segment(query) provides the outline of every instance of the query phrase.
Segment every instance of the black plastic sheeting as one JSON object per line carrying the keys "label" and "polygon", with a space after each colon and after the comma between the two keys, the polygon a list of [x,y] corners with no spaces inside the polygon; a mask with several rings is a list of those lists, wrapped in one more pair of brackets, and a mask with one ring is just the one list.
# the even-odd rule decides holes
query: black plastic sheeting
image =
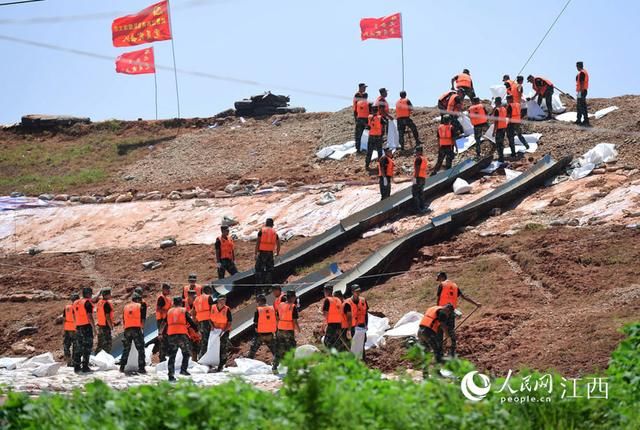
{"label": "black plastic sheeting", "polygon": [[371,286],[388,277],[389,268],[393,265],[392,273],[408,269],[412,259],[400,258],[416,251],[423,246],[439,242],[455,233],[461,227],[467,225],[485,216],[494,208],[504,208],[514,201],[527,195],[527,191],[542,184],[549,178],[556,175],[566,167],[571,160],[570,156],[557,161],[553,160],[550,155],[546,155],[534,166],[517,177],[495,189],[495,190],[463,207],[433,218],[430,223],[384,246],[375,252],[353,269],[338,277],[333,284],[334,289],[347,293],[347,289],[356,282],[362,286]]}
{"label": "black plastic sheeting", "polygon": [[[404,211],[411,210],[413,205],[411,187],[407,187],[393,194],[388,198],[351,215],[323,233],[310,239],[306,242],[283,255],[276,258],[273,275],[274,279],[278,279],[288,276],[293,269],[315,259],[322,258],[332,252],[336,246],[356,237],[372,227],[385,221]],[[491,162],[491,156],[477,161],[468,159],[458,164],[451,169],[443,171],[432,177],[427,178],[423,191],[425,199],[432,199],[440,193],[450,189],[454,181],[458,178],[470,178],[476,175]],[[245,286],[250,287],[255,281],[255,273],[254,269],[235,274],[227,279],[211,281],[215,289],[220,294],[228,294],[237,286]]]}

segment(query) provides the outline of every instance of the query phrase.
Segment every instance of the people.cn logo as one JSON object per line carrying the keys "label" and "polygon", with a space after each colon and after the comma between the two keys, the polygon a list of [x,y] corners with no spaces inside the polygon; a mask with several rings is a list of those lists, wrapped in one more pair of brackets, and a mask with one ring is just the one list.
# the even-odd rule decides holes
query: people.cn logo
{"label": "people.cn logo", "polygon": [[[489,377],[476,371],[471,371],[464,376],[461,382],[461,390],[464,396],[468,399],[474,402],[482,400],[489,392],[491,387]],[[473,378],[477,374],[482,382],[481,386],[476,385]]]}

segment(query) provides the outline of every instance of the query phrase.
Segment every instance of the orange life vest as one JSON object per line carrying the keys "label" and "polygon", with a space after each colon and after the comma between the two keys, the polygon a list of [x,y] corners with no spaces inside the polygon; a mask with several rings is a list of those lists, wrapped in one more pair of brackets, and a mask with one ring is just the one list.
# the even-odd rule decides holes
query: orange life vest
{"label": "orange life vest", "polygon": [[161,309],[156,306],[156,320],[163,320],[167,318],[167,313],[171,306],[170,298],[161,293],[161,294],[158,295],[157,299],[161,298],[162,297],[164,301],[164,305]]}
{"label": "orange life vest", "polygon": [[445,109],[447,108],[448,102],[451,97],[457,93],[454,91],[449,91],[447,92],[442,94],[438,99],[438,104],[437,104],[439,109]]}
{"label": "orange life vest", "polygon": [[449,280],[445,280],[445,281],[441,283],[441,292],[438,303],[439,306],[444,306],[449,303],[453,305],[454,309],[457,308],[458,301],[459,289],[457,285],[453,282]]}
{"label": "orange life vest", "polygon": [[107,326],[106,315],[104,309],[105,304],[109,303],[111,307],[111,310],[109,314],[112,324],[114,320],[114,311],[113,304],[110,302],[112,301],[100,299],[97,304],[96,309],[97,307],[97,326]]}
{"label": "orange life vest", "polygon": [[[343,310],[342,315],[341,322],[341,327],[342,329],[346,329],[350,327],[349,322],[348,316]],[[346,302],[343,302],[343,308],[344,310],[344,303]]]}
{"label": "orange life vest", "polygon": [[389,107],[387,102],[385,98],[381,96],[378,96],[376,100],[374,105],[378,107],[378,113],[383,116],[386,116],[389,112]]}
{"label": "orange life vest", "polygon": [[199,295],[194,301],[194,306],[196,313],[196,320],[199,322],[206,321],[210,319],[211,306],[209,302],[210,295],[206,294]]}
{"label": "orange life vest", "polygon": [[357,108],[357,104],[360,99],[361,101],[363,97],[363,93],[359,92],[358,92],[355,97],[354,95],[353,102],[352,108],[353,106],[353,111],[355,112]]}
{"label": "orange life vest", "polygon": [[439,146],[451,146],[454,144],[453,139],[453,126],[450,124],[442,124],[438,126]]}
{"label": "orange life vest", "polygon": [[287,302],[280,303],[277,311],[278,315],[277,329],[291,331],[295,330],[295,326],[293,316],[293,312],[295,308],[296,304],[290,304]]}
{"label": "orange life vest", "polygon": [[221,236],[218,238],[220,241],[220,258],[225,259],[234,260],[234,244],[233,240],[229,237],[225,239],[225,238]]}
{"label": "orange life vest", "polygon": [[351,309],[352,319],[352,326],[356,326],[365,324],[366,320],[367,307],[366,302],[361,296],[357,304],[353,300],[353,298],[351,298],[346,301],[350,305]]}
{"label": "orange life vest", "polygon": [[226,329],[228,322],[227,312],[229,311],[229,307],[225,305],[219,310],[217,305],[213,305],[211,309],[210,319],[214,328],[222,329]]}
{"label": "orange life vest", "polygon": [[441,309],[443,309],[443,306],[435,306],[428,308],[419,325],[425,327],[432,329],[434,332],[438,332],[440,326],[440,322],[437,317],[437,312]]}
{"label": "orange life vest", "polygon": [[374,115],[369,115],[368,118],[368,126],[370,127],[369,134],[371,136],[382,136],[383,132],[382,121],[382,117],[378,114]]}
{"label": "orange life vest", "polygon": [[369,103],[367,99],[362,99],[357,102],[356,107],[357,118],[363,119],[367,119],[369,115]]}
{"label": "orange life vest", "polygon": [[328,313],[326,318],[326,322],[330,324],[335,323],[342,323],[343,305],[340,299],[336,297],[328,297],[325,299],[329,300],[329,308]]}
{"label": "orange life vest", "polygon": [[75,325],[73,309],[74,308],[73,304],[69,304],[65,306],[64,313],[64,323],[63,327],[64,331],[74,331],[76,330]]}
{"label": "orange life vest", "polygon": [[197,330],[190,326],[187,326],[187,334],[191,342],[195,343],[199,343],[202,339],[202,337]]}
{"label": "orange life vest", "polygon": [[462,110],[462,104],[460,100],[460,97],[456,94],[454,95],[453,95],[448,99],[447,108],[446,110],[449,112],[461,112]]}
{"label": "orange life vest", "polygon": [[[581,91],[588,90],[589,84],[589,75],[586,69],[583,68],[577,75],[576,78],[576,91],[580,92]],[[581,73],[584,73],[584,81],[582,84],[579,79]]]}
{"label": "orange life vest", "polygon": [[519,104],[521,103],[522,94],[520,88],[519,84],[513,81],[508,81],[510,84],[510,89],[507,90],[507,94],[509,94],[513,96],[513,102]]}
{"label": "orange life vest", "polygon": [[73,305],[74,309],[73,310],[75,319],[75,323],[76,327],[83,326],[91,324],[89,318],[89,316],[85,308],[85,303],[91,300],[84,298],[82,298],[75,301]]}
{"label": "orange life vest", "polygon": [[517,124],[521,123],[521,108],[520,104],[516,103],[510,103],[509,105],[511,108],[511,118],[508,120],[512,123]]}
{"label": "orange life vest", "polygon": [[[553,87],[553,83],[550,81],[544,78],[539,77],[535,77],[533,81],[532,86],[537,95],[544,95],[548,87]],[[542,85],[538,86],[536,83],[537,79],[542,81]]]}
{"label": "orange life vest", "polygon": [[[188,299],[188,294],[191,288],[190,284],[188,284],[183,287],[183,298],[185,302],[186,303]],[[196,296],[200,296],[202,293],[202,286],[198,284],[194,284],[194,289],[196,292]]]}
{"label": "orange life vest", "polygon": [[396,103],[396,115],[397,119],[410,117],[411,111],[411,109],[407,98],[400,98]]}
{"label": "orange life vest", "polygon": [[419,178],[425,178],[427,177],[427,173],[428,163],[427,158],[421,155],[417,155],[415,160],[421,160],[420,166],[418,171],[414,173],[414,177]]}
{"label": "orange life vest", "polygon": [[176,335],[180,334],[187,335],[188,333],[186,314],[186,309],[182,307],[173,307],[168,310],[167,316],[167,325],[168,323],[167,332],[168,335]]}
{"label": "orange life vest", "polygon": [[260,242],[259,247],[259,251],[273,252],[276,247],[276,235],[275,230],[271,227],[263,227],[261,230],[261,235],[259,239]]}
{"label": "orange life vest", "polygon": [[477,126],[475,125],[485,124],[487,121],[487,117],[486,112],[484,106],[480,103],[473,105],[469,108],[470,118],[472,125]]}
{"label": "orange life vest", "polygon": [[125,305],[123,312],[123,324],[125,329],[130,328],[142,328],[141,312],[142,304],[133,302]]}
{"label": "orange life vest", "polygon": [[256,332],[261,334],[268,333],[275,333],[277,329],[277,320],[275,311],[274,307],[266,305],[268,306],[257,306],[258,318]]}
{"label": "orange life vest", "polygon": [[[393,158],[386,156],[388,155],[383,155],[378,161],[378,176],[381,177],[385,176],[388,177],[393,177],[394,175],[394,168],[395,164]],[[387,163],[385,172],[382,171],[382,162],[383,158],[387,160]]]}
{"label": "orange life vest", "polygon": [[508,123],[507,118],[507,112],[505,107],[501,106],[496,108],[496,109],[498,113],[497,118],[498,118],[497,123],[497,129],[503,129],[507,128]]}
{"label": "orange life vest", "polygon": [[469,75],[465,73],[461,73],[457,75],[455,83],[457,88],[463,87],[467,88],[471,88],[472,86],[472,81],[470,75]]}

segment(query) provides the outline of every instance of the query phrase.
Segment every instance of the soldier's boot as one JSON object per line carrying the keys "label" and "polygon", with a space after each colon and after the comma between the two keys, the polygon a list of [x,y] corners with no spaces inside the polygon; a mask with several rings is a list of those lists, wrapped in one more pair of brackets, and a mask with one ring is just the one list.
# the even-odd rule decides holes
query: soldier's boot
{"label": "soldier's boot", "polygon": [[190,376],[191,374],[186,370],[181,370],[180,373],[180,375]]}

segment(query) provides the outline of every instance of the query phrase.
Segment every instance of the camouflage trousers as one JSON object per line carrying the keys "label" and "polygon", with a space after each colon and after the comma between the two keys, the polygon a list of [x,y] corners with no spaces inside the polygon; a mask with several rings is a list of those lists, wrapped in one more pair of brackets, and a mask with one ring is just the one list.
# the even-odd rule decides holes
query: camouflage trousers
{"label": "camouflage trousers", "polygon": [[134,327],[125,329],[123,336],[123,351],[120,362],[120,370],[123,372],[127,364],[132,342],[138,352],[138,369],[144,371],[145,367],[144,336],[141,328]]}
{"label": "camouflage trousers", "polygon": [[[273,361],[274,364],[276,363],[275,357],[276,355],[276,339],[274,333],[256,333],[256,334],[249,352],[248,358],[254,359],[256,354],[260,347],[264,344],[268,347],[274,358]],[[274,366],[274,370],[277,366]]]}
{"label": "camouflage trousers", "polygon": [[107,326],[97,326],[97,343],[95,352],[97,353],[101,350],[111,354],[112,348],[112,331],[111,327]]}
{"label": "camouflage trousers", "polygon": [[325,346],[329,349],[334,348],[338,351],[345,351],[349,349],[346,345],[345,341],[346,339],[344,331],[342,328],[340,323],[329,323],[327,327],[325,334],[324,341]]}
{"label": "camouflage trousers", "polygon": [[[68,365],[73,365],[73,354],[76,348],[75,344],[76,332],[74,331],[68,331],[64,330],[63,344],[64,358]],[[72,351],[73,348],[73,353]]]}
{"label": "camouflage trousers", "polygon": [[218,371],[221,371],[226,363],[228,358],[228,352],[230,348],[229,331],[225,331],[220,338],[220,353],[219,355],[220,359],[218,367]]}
{"label": "camouflage trousers", "polygon": [[191,343],[187,335],[181,334],[176,334],[167,336],[168,350],[168,376],[174,376],[175,362],[178,349],[180,349],[182,353],[181,371],[187,371],[189,359],[191,355],[191,349],[190,345]]}
{"label": "camouflage trousers", "polygon": [[263,291],[267,294],[270,289],[273,282],[274,258],[273,252],[259,251],[255,263],[255,278],[257,286],[255,291]]}
{"label": "camouflage trousers", "polygon": [[[166,329],[162,337],[158,337],[156,344],[157,344],[158,349],[159,361],[161,362],[165,360],[168,354],[168,337],[166,333]],[[163,323],[166,323],[166,318],[165,320],[157,320],[157,324],[158,332]]]}
{"label": "camouflage trousers", "polygon": [[198,358],[201,358],[206,352],[208,347],[208,343],[211,329],[211,324],[209,320],[205,321],[198,321],[198,329],[200,336],[201,334],[201,339]]}
{"label": "camouflage trousers", "polygon": [[276,352],[273,364],[273,368],[277,368],[279,363],[287,352],[292,349],[296,347],[295,332],[292,330],[278,330],[276,336]]}
{"label": "camouflage trousers", "polygon": [[426,351],[432,350],[434,353],[436,362],[441,363],[442,361],[442,336],[431,329],[423,326],[420,326],[418,333],[418,338],[421,344]]}
{"label": "camouflage trousers", "polygon": [[74,350],[74,368],[77,370],[89,368],[89,360],[93,346],[93,330],[92,326],[88,324],[89,325],[76,326],[76,334]]}

